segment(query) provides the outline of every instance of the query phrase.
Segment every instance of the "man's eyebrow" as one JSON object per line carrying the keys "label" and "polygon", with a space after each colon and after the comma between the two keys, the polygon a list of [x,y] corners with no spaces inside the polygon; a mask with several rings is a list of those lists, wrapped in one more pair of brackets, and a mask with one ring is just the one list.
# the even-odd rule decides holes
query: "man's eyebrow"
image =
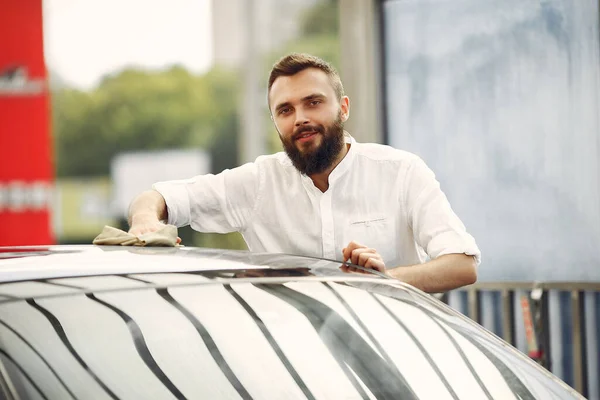
{"label": "man's eyebrow", "polygon": [[283,103],[282,103],[276,106],[275,110],[278,111],[283,108],[286,107],[292,106],[290,102],[285,102]]}
{"label": "man's eyebrow", "polygon": [[314,94],[311,94],[302,98],[301,101],[305,101],[317,99],[322,99],[326,97],[324,94],[316,93],[312,93]]}
{"label": "man's eyebrow", "polygon": [[[313,93],[311,94],[306,96],[301,99],[301,102],[305,102],[310,100],[319,99],[323,99],[327,97],[324,94],[320,93]],[[290,107],[292,104],[289,102],[285,102],[280,104],[275,107],[275,111],[279,111],[281,109],[285,107]]]}

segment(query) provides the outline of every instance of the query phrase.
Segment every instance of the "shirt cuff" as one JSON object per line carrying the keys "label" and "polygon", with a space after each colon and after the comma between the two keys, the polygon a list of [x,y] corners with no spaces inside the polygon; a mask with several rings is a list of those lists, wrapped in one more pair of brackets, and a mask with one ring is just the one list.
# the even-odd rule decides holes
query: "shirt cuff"
{"label": "shirt cuff", "polygon": [[152,185],[152,189],[158,191],[164,198],[167,208],[167,212],[168,218],[167,223],[178,227],[182,227],[191,224],[191,217],[188,194],[187,188],[185,182],[178,183],[168,182],[159,182]]}
{"label": "shirt cuff", "polygon": [[434,259],[440,256],[448,254],[464,254],[474,256],[478,267],[481,262],[481,253],[475,242],[474,238],[470,235],[466,233],[462,234],[453,231],[449,231],[435,236],[429,243],[427,247],[427,252],[431,259]]}

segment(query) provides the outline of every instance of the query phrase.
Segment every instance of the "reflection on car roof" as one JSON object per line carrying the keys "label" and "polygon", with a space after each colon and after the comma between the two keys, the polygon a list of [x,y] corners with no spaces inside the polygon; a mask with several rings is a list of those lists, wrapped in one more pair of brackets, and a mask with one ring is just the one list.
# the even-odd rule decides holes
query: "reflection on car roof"
{"label": "reflection on car roof", "polygon": [[[574,391],[520,353],[463,316],[428,295],[395,280],[338,272],[339,262],[283,255],[198,250],[94,249],[83,251],[60,247],[54,250],[37,249],[34,256],[24,252],[0,262],[0,365],[22,397],[69,399],[189,398],[382,399],[551,399],[578,398]],[[11,280],[7,271],[20,269]]]}
{"label": "reflection on car roof", "polygon": [[[569,392],[538,372],[524,359],[508,355],[502,346],[471,328],[456,316],[407,295],[395,298],[336,282],[289,282],[284,284],[238,283],[204,284],[204,278],[196,275],[197,284],[152,288],[139,281],[138,290],[125,289],[99,293],[34,297],[0,304],[0,336],[2,340],[2,360],[29,390],[44,393],[50,398],[347,398],[460,398],[545,399],[562,398]],[[102,279],[127,279],[123,277],[88,277],[63,280],[63,289],[73,288],[78,282],[93,288]]]}

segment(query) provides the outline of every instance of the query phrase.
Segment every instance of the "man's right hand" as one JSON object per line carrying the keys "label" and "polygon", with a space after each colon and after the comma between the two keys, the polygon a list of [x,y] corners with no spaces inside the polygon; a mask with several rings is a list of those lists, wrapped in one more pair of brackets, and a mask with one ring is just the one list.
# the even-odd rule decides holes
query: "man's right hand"
{"label": "man's right hand", "polygon": [[138,236],[147,233],[155,232],[167,226],[154,215],[150,214],[138,214],[133,216],[132,215],[130,230],[129,228],[129,233]]}
{"label": "man's right hand", "polygon": [[[128,232],[129,233],[137,236],[158,231],[167,225],[160,221],[154,216],[150,215],[138,215],[132,217],[132,224]],[[181,238],[177,237],[177,244],[181,243]]]}
{"label": "man's right hand", "polygon": [[[130,225],[129,233],[137,236],[158,231],[166,226],[162,221],[167,219],[167,207],[163,196],[158,192],[154,190],[148,190],[137,196],[132,202],[129,209],[129,216],[128,221]],[[181,243],[181,238],[177,237],[177,243]]]}

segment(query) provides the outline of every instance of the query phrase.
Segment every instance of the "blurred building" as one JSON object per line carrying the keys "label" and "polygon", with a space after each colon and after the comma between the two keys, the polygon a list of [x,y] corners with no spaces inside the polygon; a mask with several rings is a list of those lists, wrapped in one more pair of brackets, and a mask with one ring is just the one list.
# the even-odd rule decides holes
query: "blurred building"
{"label": "blurred building", "polygon": [[128,215],[130,202],[140,193],[151,188],[155,182],[183,179],[181,175],[184,170],[188,177],[210,173],[211,157],[206,151],[199,149],[180,149],[177,150],[139,151],[131,152],[121,152],[114,157],[111,163],[111,173],[110,177],[113,185],[112,202],[112,215],[116,218],[127,219]]}
{"label": "blurred building", "polygon": [[105,225],[117,226],[117,219],[111,211],[112,181],[107,177],[88,178],[79,178],[57,179],[53,199],[53,231],[58,242],[73,244],[78,243],[89,244],[94,237],[102,230]]}
{"label": "blurred building", "polygon": [[[230,67],[239,67],[246,61],[248,46],[253,54],[263,54],[276,49],[298,35],[300,17],[302,12],[314,5],[318,0],[212,0],[213,59],[215,64]],[[254,34],[247,34],[251,29]]]}

